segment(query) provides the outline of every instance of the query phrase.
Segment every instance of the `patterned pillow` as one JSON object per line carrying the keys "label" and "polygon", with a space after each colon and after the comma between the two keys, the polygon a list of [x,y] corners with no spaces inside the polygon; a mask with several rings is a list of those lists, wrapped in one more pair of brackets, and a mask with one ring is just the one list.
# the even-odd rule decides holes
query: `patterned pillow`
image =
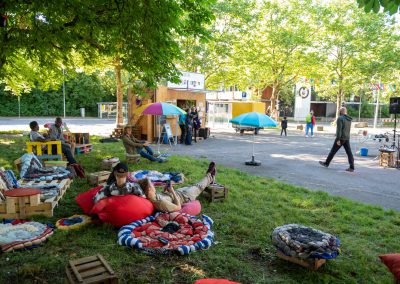
{"label": "patterned pillow", "polygon": [[400,254],[387,254],[379,256],[382,262],[387,266],[390,271],[394,276],[397,280],[400,280]]}

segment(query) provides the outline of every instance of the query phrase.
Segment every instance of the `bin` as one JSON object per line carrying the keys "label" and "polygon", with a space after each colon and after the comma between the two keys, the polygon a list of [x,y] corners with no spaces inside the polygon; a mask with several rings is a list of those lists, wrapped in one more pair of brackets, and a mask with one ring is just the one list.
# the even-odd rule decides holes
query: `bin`
{"label": "bin", "polygon": [[368,156],[368,148],[360,148],[360,156]]}
{"label": "bin", "polygon": [[80,108],[80,111],[81,117],[85,117],[85,108]]}

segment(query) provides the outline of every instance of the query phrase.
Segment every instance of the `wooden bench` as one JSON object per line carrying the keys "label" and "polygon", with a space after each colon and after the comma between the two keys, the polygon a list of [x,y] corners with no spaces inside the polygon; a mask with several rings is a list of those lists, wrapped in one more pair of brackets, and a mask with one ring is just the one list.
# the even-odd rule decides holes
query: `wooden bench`
{"label": "wooden bench", "polygon": [[317,258],[309,259],[302,259],[295,257],[287,256],[281,252],[279,251],[278,250],[277,255],[278,257],[285,260],[293,263],[298,264],[304,267],[308,268],[312,270],[316,270],[324,264],[326,263],[326,260],[324,259],[315,259]]}
{"label": "wooden bench", "polygon": [[[62,152],[61,141],[48,141],[46,142],[26,142],[27,149],[27,153],[33,153],[41,160],[46,159],[50,160],[53,159],[58,160],[62,160],[63,154],[62,156]],[[53,145],[56,150],[56,154],[52,154],[53,149]],[[47,149],[45,153],[43,153],[43,149]]]}

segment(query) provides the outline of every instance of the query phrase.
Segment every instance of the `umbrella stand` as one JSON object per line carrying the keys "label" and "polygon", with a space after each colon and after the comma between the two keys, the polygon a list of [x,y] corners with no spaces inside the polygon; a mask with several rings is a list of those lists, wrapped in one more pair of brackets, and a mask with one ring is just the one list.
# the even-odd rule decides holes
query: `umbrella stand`
{"label": "umbrella stand", "polygon": [[251,161],[247,161],[246,160],[245,165],[256,166],[260,166],[261,164],[261,162],[256,160],[255,161],[254,150],[255,139],[255,135],[253,132],[253,146],[252,159]]}

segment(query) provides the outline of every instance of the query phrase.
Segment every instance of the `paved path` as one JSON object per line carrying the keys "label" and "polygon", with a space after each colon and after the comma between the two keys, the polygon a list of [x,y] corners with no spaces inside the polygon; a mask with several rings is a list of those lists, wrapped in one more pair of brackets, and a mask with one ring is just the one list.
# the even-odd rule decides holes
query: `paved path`
{"label": "paved path", "polygon": [[[243,161],[250,160],[252,152],[253,136],[248,133],[242,136],[231,130],[213,130],[211,138],[189,146],[177,145],[172,150],[167,147],[162,148],[175,154],[207,158],[225,166],[236,168],[255,175],[275,178],[287,183],[300,186],[314,190],[321,190],[335,195],[342,196],[370,204],[380,205],[386,208],[400,210],[400,170],[389,168],[382,168],[374,158],[378,154],[377,150],[382,143],[377,140],[369,140],[364,143],[356,143],[360,140],[355,136],[359,129],[353,129],[352,148],[354,153],[361,147],[368,147],[370,156],[366,157],[355,156],[356,170],[353,174],[343,171],[348,167],[347,160],[344,150],[340,150],[328,168],[321,167],[318,162],[326,157],[333,143],[335,129],[328,125],[323,126],[326,130],[322,133],[318,131],[315,138],[305,138],[302,132],[294,130],[295,125],[289,124],[289,136],[281,138],[277,130],[263,130],[256,136],[255,149],[256,159],[262,162],[260,167],[245,166]],[[115,126],[115,121],[92,118],[66,118],[65,120],[72,131],[77,132],[89,132],[93,135],[108,136]],[[33,120],[37,120],[41,126],[45,123],[55,120],[50,118],[0,118],[0,131],[9,130],[29,130],[28,123]],[[368,129],[369,133],[383,133],[391,129]]]}
{"label": "paved path", "polygon": [[[256,137],[255,148],[255,158],[263,163],[257,167],[244,165],[244,161],[251,159],[252,151],[253,135],[247,135],[241,136],[231,132],[221,132],[213,134],[211,138],[194,144],[193,146],[177,145],[173,152],[196,157],[204,157],[226,166],[233,167],[245,172],[260,176],[275,178],[284,182],[314,190],[321,190],[331,194],[345,197],[366,203],[383,206],[383,208],[400,210],[400,170],[392,168],[383,168],[379,166],[379,161],[374,158],[379,145],[378,141],[371,141],[368,145],[369,149],[375,148],[375,151],[370,151],[373,155],[366,157],[355,156],[355,163],[356,171],[352,173],[344,171],[348,166],[347,158],[344,149],[339,150],[328,169],[319,165],[318,161],[325,159],[333,143],[334,137],[332,133],[318,134],[313,138],[305,138],[300,131],[290,131],[288,137],[280,137],[276,130],[263,131]],[[354,153],[356,147],[355,142],[352,147]]]}

